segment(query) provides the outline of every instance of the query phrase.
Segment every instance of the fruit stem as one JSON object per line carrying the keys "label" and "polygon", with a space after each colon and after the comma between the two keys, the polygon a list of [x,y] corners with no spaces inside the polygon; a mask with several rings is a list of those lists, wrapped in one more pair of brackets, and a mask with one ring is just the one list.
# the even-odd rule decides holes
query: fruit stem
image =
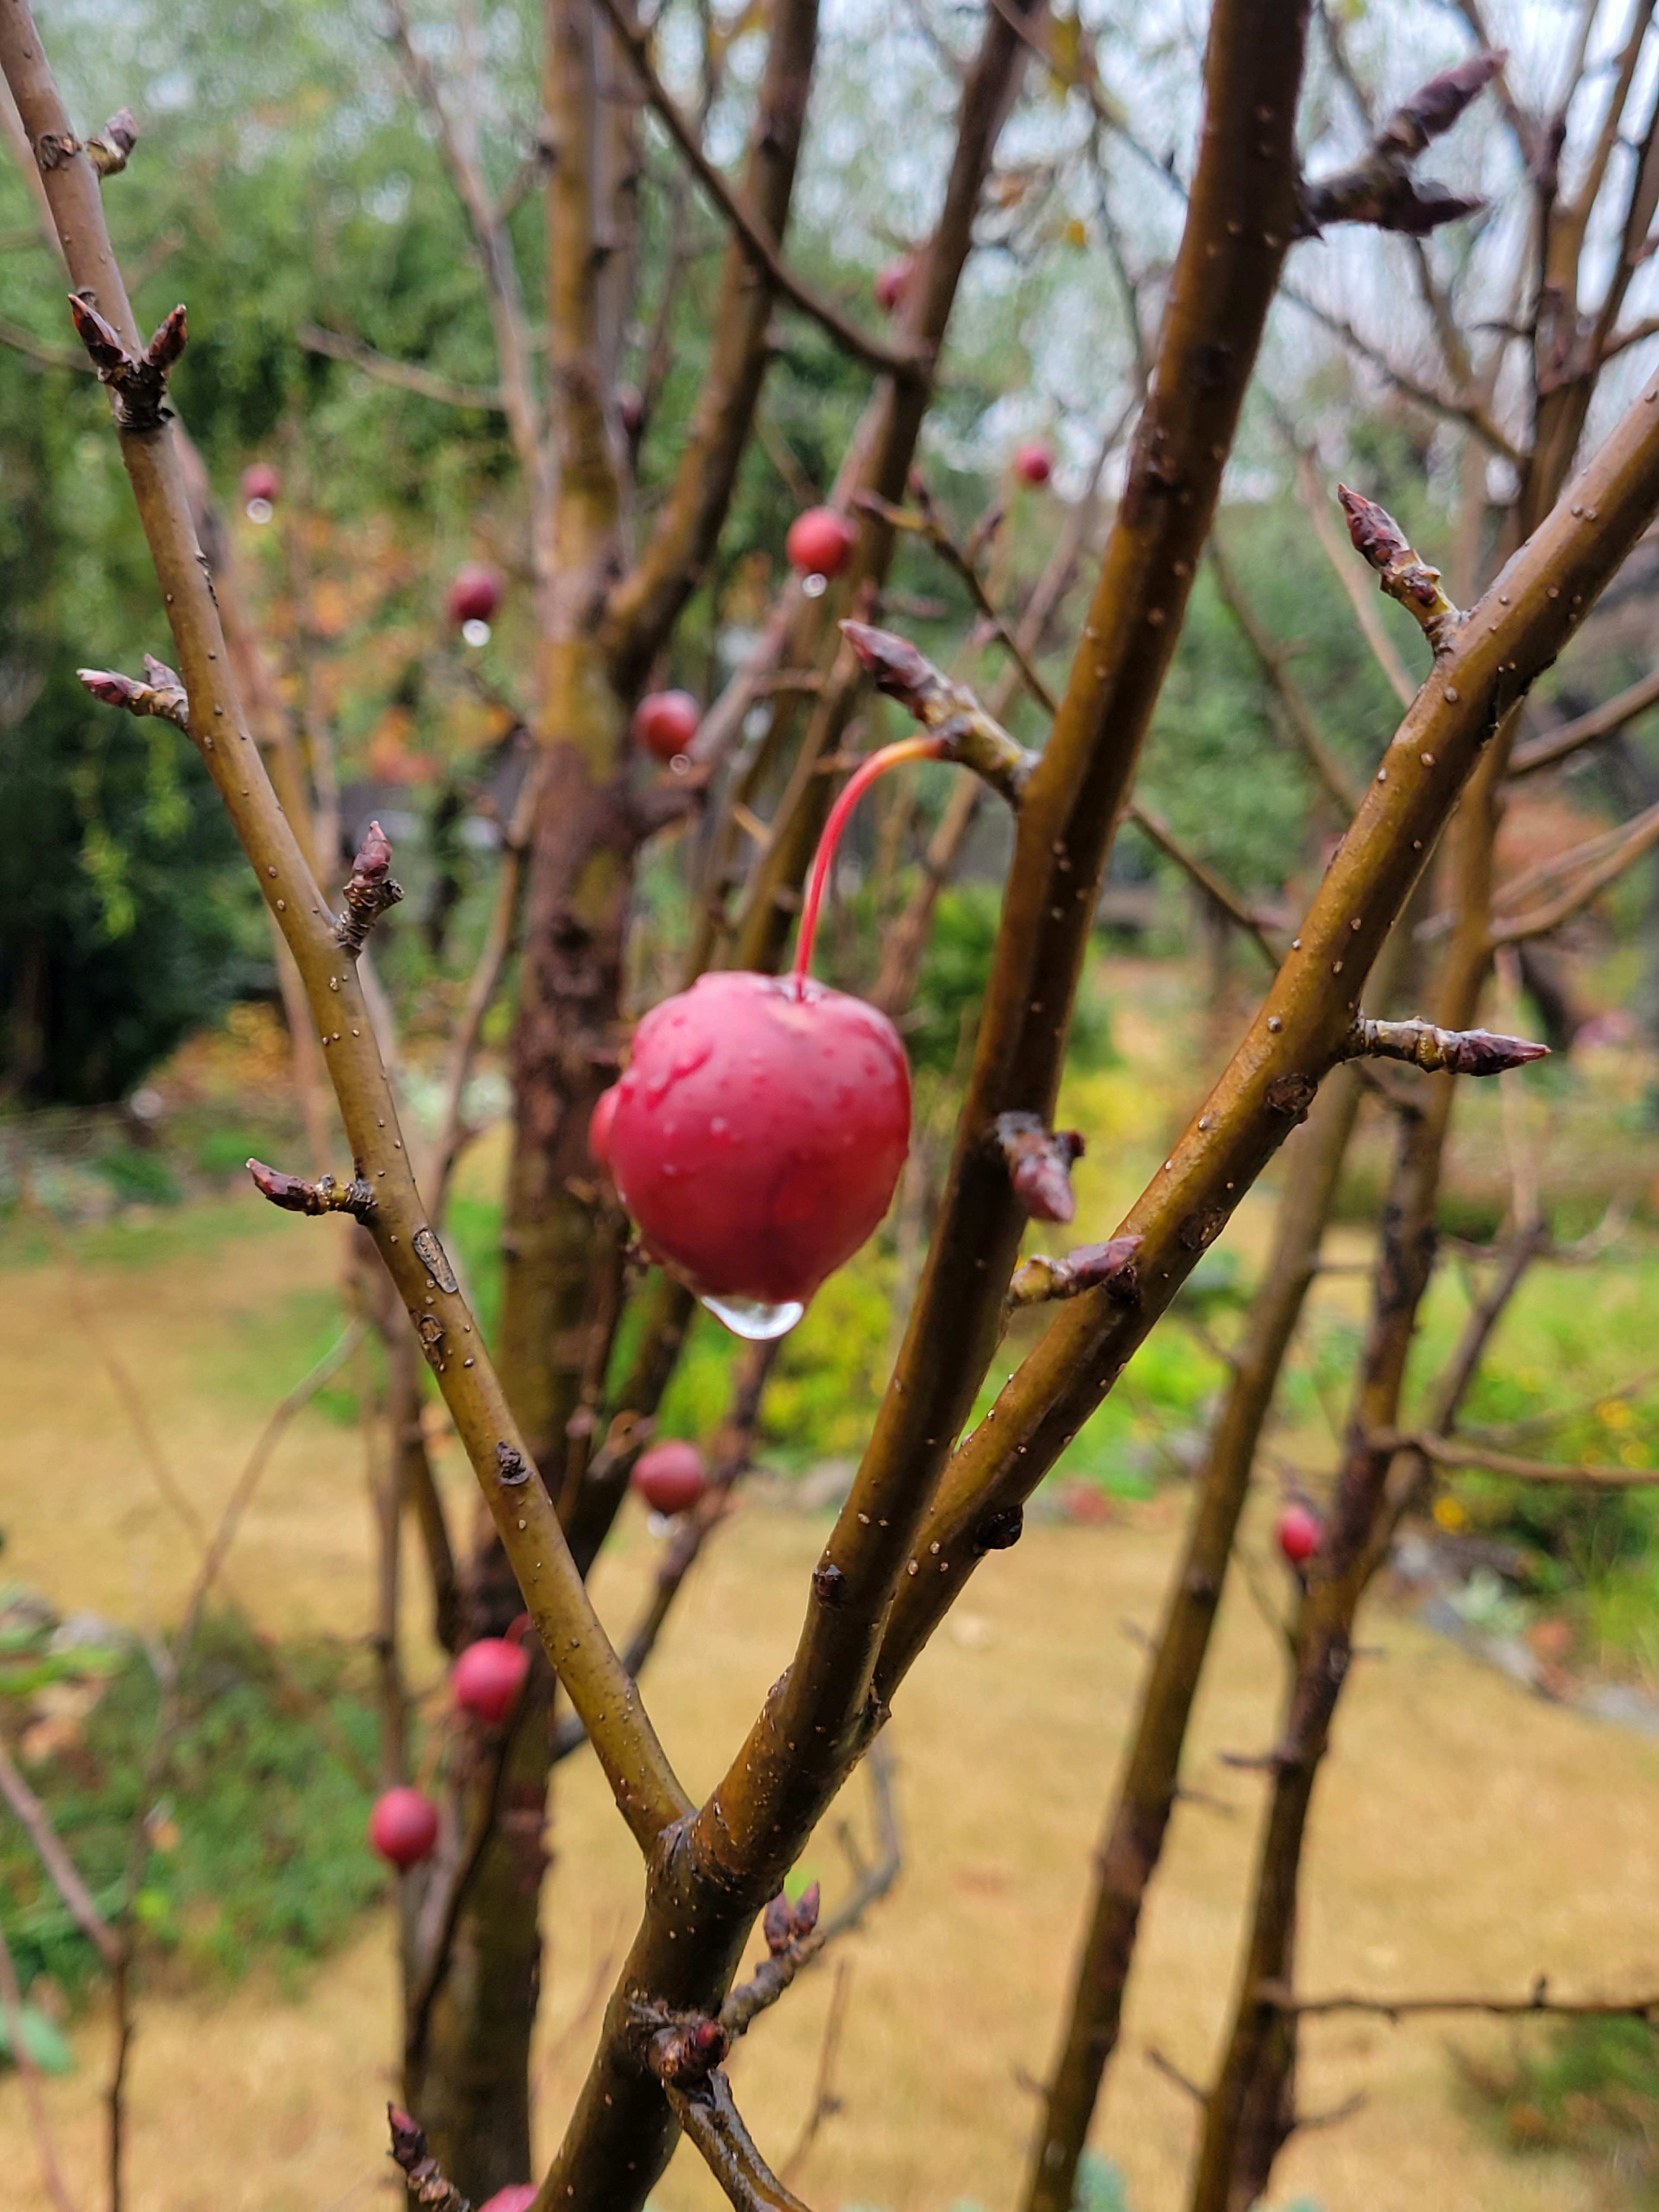
{"label": "fruit stem", "polygon": [[793,973],[798,988],[809,974],[820,909],[840,839],[850,814],[867,787],[887,770],[909,762],[944,757],[946,740],[934,734],[908,738],[884,746],[867,757],[851,775],[830,809],[816,850],[805,894]]}

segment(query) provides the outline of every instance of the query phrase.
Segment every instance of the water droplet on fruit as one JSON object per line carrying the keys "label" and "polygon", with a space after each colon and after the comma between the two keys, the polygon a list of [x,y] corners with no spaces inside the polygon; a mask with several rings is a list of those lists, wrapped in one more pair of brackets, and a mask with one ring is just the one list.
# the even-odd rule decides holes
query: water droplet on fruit
{"label": "water droplet on fruit", "polygon": [[492,634],[490,625],[482,619],[471,618],[464,622],[461,626],[461,635],[467,645],[478,650],[489,643]]}
{"label": "water droplet on fruit", "polygon": [[[816,599],[823,596],[829,588],[829,580],[823,574],[814,572],[803,576],[801,587],[804,594],[810,599]],[[780,1330],[770,1334],[781,1334]]]}
{"label": "water droplet on fruit", "polygon": [[701,1297],[700,1303],[734,1334],[750,1341],[769,1340],[782,1336],[801,1319],[805,1308],[799,1302],[787,1301],[774,1304],[740,1297],[721,1297],[710,1295]]}

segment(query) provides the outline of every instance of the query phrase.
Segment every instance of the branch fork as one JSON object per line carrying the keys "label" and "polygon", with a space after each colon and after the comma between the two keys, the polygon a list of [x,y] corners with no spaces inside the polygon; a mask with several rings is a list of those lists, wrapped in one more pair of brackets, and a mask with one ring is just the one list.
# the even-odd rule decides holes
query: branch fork
{"label": "branch fork", "polygon": [[168,374],[185,349],[187,337],[185,307],[181,302],[160,324],[142,355],[130,354],[112,325],[100,314],[86,291],[70,294],[70,307],[76,330],[101,382],[109,388],[117,426],[125,432],[138,434],[157,431],[172,416],[163,404]]}
{"label": "branch fork", "polygon": [[1387,120],[1358,163],[1302,187],[1303,215],[1299,235],[1312,238],[1330,222],[1357,222],[1419,238],[1443,224],[1477,212],[1485,204],[1480,198],[1461,197],[1437,182],[1416,180],[1412,166],[1433,141],[1448,131],[1506,62],[1505,52],[1480,52],[1422,84]]}

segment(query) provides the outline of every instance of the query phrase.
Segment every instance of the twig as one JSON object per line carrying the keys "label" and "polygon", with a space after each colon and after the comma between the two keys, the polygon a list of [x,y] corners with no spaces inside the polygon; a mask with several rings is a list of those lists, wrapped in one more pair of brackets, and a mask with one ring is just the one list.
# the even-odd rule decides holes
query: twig
{"label": "twig", "polygon": [[120,1942],[96,1905],[64,1844],[54,1830],[45,1808],[0,1743],[0,1791],[33,1843],[45,1869],[72,1918],[112,1968],[120,1955]]}
{"label": "twig", "polygon": [[380,381],[441,404],[459,408],[504,411],[504,399],[500,387],[465,384],[433,371],[420,364],[386,356],[350,334],[334,332],[305,322],[295,333],[304,349],[355,367]]}
{"label": "twig", "polygon": [[834,2077],[851,1984],[853,1961],[845,1959],[838,1960],[819,2053],[811,2102],[799,2137],[780,2168],[780,2178],[787,2186],[798,2173],[824,2122],[840,2113],[843,2104],[834,2090]]}
{"label": "twig", "polygon": [[1513,779],[1557,765],[1586,745],[1613,734],[1659,701],[1659,670],[1656,670],[1602,705],[1552,730],[1547,731],[1517,746],[1511,756],[1509,773]]}
{"label": "twig", "polygon": [[12,1954],[3,1933],[0,1929],[0,1998],[13,2060],[21,2083],[44,2185],[58,2212],[79,2212],[60,2167],[45,2105],[40,2067],[27,2042],[21,1998]]}
{"label": "twig", "polygon": [[426,2133],[410,2116],[389,2103],[386,2109],[391,2140],[390,2155],[406,2178],[409,2197],[425,2212],[471,2212],[471,2203],[448,2179],[429,2151]]}
{"label": "twig", "polygon": [[1576,2018],[1626,2018],[1650,2020],[1659,2012],[1659,1995],[1626,2000],[1609,1999],[1559,2000],[1548,1996],[1547,1978],[1540,1976],[1528,1997],[1508,1999],[1476,1995],[1389,1998],[1348,1993],[1302,1998],[1279,1983],[1261,1984],[1256,1991],[1258,2001],[1280,2012],[1304,2017],[1355,2013],[1378,2015],[1395,2021],[1412,2015],[1473,2012],[1503,2017],[1542,2015]]}
{"label": "twig", "polygon": [[1483,1471],[1515,1480],[1600,1489],[1638,1488],[1659,1484],[1659,1468],[1605,1468],[1585,1463],[1547,1462],[1492,1450],[1462,1439],[1418,1431],[1382,1431],[1370,1439],[1377,1450],[1413,1450],[1439,1465]]}
{"label": "twig", "polygon": [[1395,1022],[1356,1018],[1345,1048],[1345,1057],[1371,1056],[1405,1062],[1425,1070],[1481,1077],[1495,1075],[1549,1055],[1548,1046],[1480,1030],[1450,1032],[1421,1018]]}
{"label": "twig", "polygon": [[1358,162],[1346,169],[1304,184],[1303,192],[1305,234],[1315,235],[1328,223],[1360,222],[1419,237],[1442,224],[1474,212],[1483,203],[1455,196],[1437,183],[1419,183],[1412,173],[1415,161],[1434,139],[1446,133],[1504,64],[1504,53],[1481,52],[1443,72],[1422,85],[1391,115]]}
{"label": "twig", "polygon": [[624,0],[599,1],[635,70],[648,100],[704,191],[775,289],[818,323],[838,345],[854,358],[903,380],[924,375],[929,364],[927,355],[915,346],[894,347],[862,331],[791,270],[742,195],[732,187],[704,153],[696,131],[670,94],[651,60],[648,37],[634,19]]}
{"label": "twig", "polygon": [[[1515,945],[1550,933],[1579,914],[1626,870],[1659,842],[1659,805],[1657,802],[1622,828],[1617,845],[1599,865],[1589,867],[1576,884],[1568,886],[1553,900],[1522,914],[1504,915],[1493,921],[1491,934],[1493,945]],[[1573,856],[1565,855],[1559,865],[1567,866]]]}
{"label": "twig", "polygon": [[665,2093],[676,2118],[737,2212],[809,2212],[809,2209],[770,2171],[737,2110],[725,2072],[716,2068],[691,2090],[665,2083]]}

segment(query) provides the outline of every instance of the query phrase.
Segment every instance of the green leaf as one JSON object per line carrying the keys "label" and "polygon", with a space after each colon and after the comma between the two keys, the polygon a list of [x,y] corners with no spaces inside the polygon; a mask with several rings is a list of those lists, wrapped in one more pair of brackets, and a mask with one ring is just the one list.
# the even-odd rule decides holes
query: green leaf
{"label": "green leaf", "polygon": [[[40,2072],[58,2076],[73,2071],[76,2062],[72,2048],[54,2024],[36,2008],[26,2003],[19,2008],[24,2047]],[[3,2008],[0,2008],[0,2052],[9,2061],[13,2057],[9,2021]]]}

